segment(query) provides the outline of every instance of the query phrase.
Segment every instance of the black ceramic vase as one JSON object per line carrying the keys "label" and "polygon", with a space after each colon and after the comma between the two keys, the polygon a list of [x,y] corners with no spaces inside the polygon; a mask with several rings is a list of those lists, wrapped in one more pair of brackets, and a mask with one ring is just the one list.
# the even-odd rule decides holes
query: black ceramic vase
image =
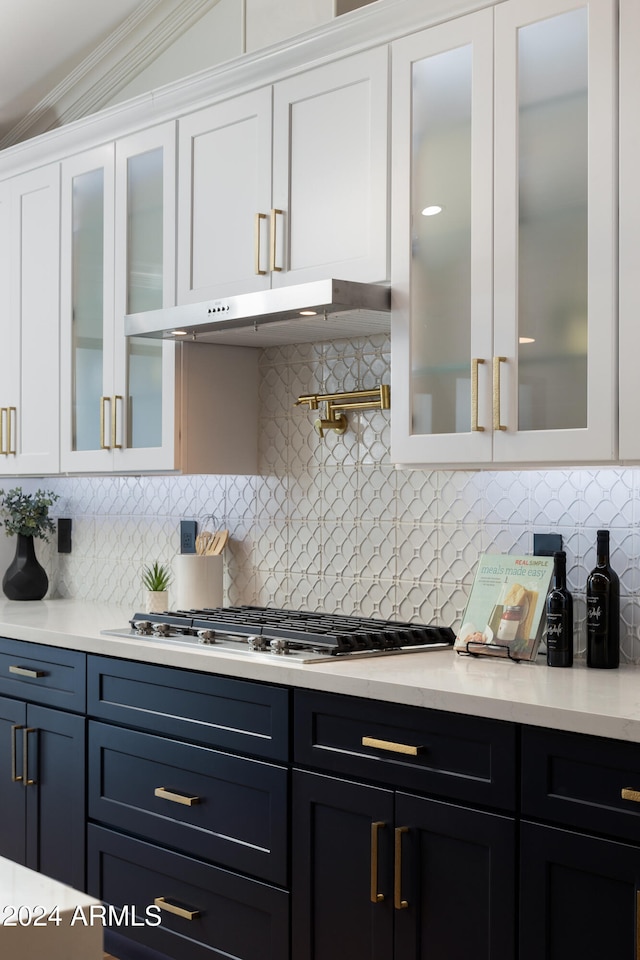
{"label": "black ceramic vase", "polygon": [[48,588],[48,578],[46,572],[37,559],[32,536],[17,534],[16,550],[15,555],[2,580],[2,587],[5,594],[10,600],[41,600],[45,595]]}

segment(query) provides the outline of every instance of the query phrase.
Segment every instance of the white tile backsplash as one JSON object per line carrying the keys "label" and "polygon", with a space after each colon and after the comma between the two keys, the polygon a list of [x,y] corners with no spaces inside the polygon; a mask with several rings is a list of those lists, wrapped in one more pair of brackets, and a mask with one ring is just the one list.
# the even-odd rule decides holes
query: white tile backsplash
{"label": "white tile backsplash", "polygon": [[[64,477],[0,481],[0,487],[51,488],[60,495],[54,514],[73,518],[73,554],[57,555],[54,544],[37,543],[37,552],[50,577],[50,596],[120,602],[132,610],[140,608],[143,596],[141,566],[156,560],[170,563],[179,550],[179,520],[189,519],[230,529],[231,539],[225,554],[225,600],[229,603],[254,603],[438,622],[459,626],[478,557],[483,552],[531,553],[534,532],[560,531],[564,538],[576,614],[576,649],[584,652],[585,582],[595,560],[595,531],[601,527],[611,528],[612,562],[622,581],[622,659],[640,662],[640,468],[569,469],[505,471],[396,470],[389,461],[389,412],[349,412],[349,429],[342,438],[331,432],[321,440],[312,426],[319,413],[293,404],[299,394],[328,390],[368,389],[389,379],[389,343],[379,336],[364,340],[270,348],[262,352],[259,365],[261,406],[259,475],[255,477],[212,476]],[[0,558],[11,557],[8,541],[4,543]]]}

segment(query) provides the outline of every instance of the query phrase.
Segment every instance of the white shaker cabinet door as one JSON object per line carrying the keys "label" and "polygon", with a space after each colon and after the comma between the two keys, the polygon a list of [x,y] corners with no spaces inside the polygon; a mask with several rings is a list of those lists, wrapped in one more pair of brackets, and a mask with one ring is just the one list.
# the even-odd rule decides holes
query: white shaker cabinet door
{"label": "white shaker cabinet door", "polygon": [[380,282],[388,279],[387,253],[388,241],[387,129],[388,119],[388,51],[386,47],[355,55],[286,79],[274,85],[274,142],[272,222],[272,287],[331,277],[366,282]]}
{"label": "white shaker cabinet door", "polygon": [[60,167],[56,164],[13,178],[0,196],[0,256],[4,261],[0,271],[0,297],[7,312],[3,318],[1,409],[0,473],[18,475],[44,475],[57,473],[59,469],[59,263]]}
{"label": "white shaker cabinet door", "polygon": [[177,300],[181,304],[260,290],[269,287],[269,219],[271,204],[271,87],[227,100],[179,120],[178,279]]}

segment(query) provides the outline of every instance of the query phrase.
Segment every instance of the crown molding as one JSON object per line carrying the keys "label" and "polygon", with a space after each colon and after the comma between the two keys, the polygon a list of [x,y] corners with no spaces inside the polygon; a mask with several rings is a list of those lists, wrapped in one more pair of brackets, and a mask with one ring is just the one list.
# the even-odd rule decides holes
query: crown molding
{"label": "crown molding", "polygon": [[79,119],[97,111],[151,63],[183,33],[220,1],[218,0],[182,0],[178,4],[165,0],[142,0],[133,13],[17,123],[0,141],[0,150]]}
{"label": "crown molding", "polygon": [[[422,0],[379,0],[371,4],[336,18],[320,27],[268,47],[230,60],[126,101],[102,109],[0,151],[0,177],[12,175],[58,160],[160,123],[175,120],[206,105],[294,75],[302,71],[394,40],[422,29],[483,8],[495,6],[505,0],[432,0],[427,4]],[[207,10],[218,0],[207,0]]]}

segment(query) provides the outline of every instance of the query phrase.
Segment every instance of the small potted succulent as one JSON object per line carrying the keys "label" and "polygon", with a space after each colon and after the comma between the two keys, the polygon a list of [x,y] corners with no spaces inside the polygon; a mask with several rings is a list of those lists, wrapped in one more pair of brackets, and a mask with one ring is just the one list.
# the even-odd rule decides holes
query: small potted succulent
{"label": "small potted succulent", "polygon": [[23,493],[22,488],[18,487],[5,492],[0,490],[0,517],[8,536],[16,535],[16,553],[3,578],[2,585],[5,595],[12,600],[38,600],[44,597],[48,588],[48,576],[35,555],[34,538],[49,541],[51,535],[55,530],[55,524],[49,515],[49,509],[59,498],[57,494],[39,489],[33,494]]}
{"label": "small potted succulent", "polygon": [[160,613],[168,610],[168,588],[172,580],[170,569],[157,561],[152,564],[143,568],[143,585],[146,590],[146,604],[145,608],[147,613]]}

